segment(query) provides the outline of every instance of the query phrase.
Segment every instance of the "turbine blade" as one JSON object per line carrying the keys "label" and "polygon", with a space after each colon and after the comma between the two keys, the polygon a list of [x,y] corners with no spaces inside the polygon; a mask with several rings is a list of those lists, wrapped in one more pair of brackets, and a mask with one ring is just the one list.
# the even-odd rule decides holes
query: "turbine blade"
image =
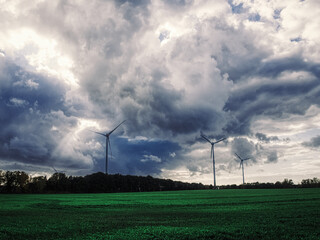
{"label": "turbine blade", "polygon": [[219,140],[213,143],[215,144],[225,140],[227,138],[225,137],[223,138],[222,138]]}
{"label": "turbine blade", "polygon": [[243,164],[242,160],[240,163],[239,169],[241,169],[241,164]]}
{"label": "turbine blade", "polygon": [[103,136],[106,137],[106,135],[102,133],[93,131],[92,130],[88,130],[92,132]]}
{"label": "turbine blade", "polygon": [[212,158],[213,154],[213,144],[211,147],[211,155],[210,155]]}
{"label": "turbine blade", "polygon": [[236,153],[234,154],[242,161],[241,157]]}
{"label": "turbine blade", "polygon": [[54,167],[54,166],[51,167],[54,169],[55,173],[59,173],[58,172]]}
{"label": "turbine blade", "polygon": [[251,159],[249,158],[244,158],[246,159],[241,159],[244,161]]}
{"label": "turbine blade", "polygon": [[118,127],[126,121],[125,119],[124,121],[123,121],[118,125],[111,131],[106,135],[108,135],[112,134]]}
{"label": "turbine blade", "polygon": [[202,134],[201,137],[207,141],[211,144],[213,143],[206,137],[206,136]]}

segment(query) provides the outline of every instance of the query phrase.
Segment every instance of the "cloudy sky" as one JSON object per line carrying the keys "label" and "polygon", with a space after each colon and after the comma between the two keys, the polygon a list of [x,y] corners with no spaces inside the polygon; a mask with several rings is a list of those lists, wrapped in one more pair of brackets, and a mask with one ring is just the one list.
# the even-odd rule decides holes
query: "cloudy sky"
{"label": "cloudy sky", "polygon": [[90,131],[108,132],[124,119],[128,120],[111,135],[112,154],[109,158],[109,173],[144,175],[191,182],[213,183],[212,162],[210,158],[210,144],[200,137],[201,131],[212,140],[227,136],[227,140],[215,146],[217,184],[241,184],[242,178],[239,163],[234,154],[251,158],[245,165],[246,181],[274,182],[288,177],[297,183],[306,178],[320,177],[320,5],[319,0],[214,0],[144,0],[84,1],[76,0],[42,1],[0,0],[0,170],[22,170],[32,174],[53,174],[53,168],[74,175],[83,175],[105,170],[105,138]]}

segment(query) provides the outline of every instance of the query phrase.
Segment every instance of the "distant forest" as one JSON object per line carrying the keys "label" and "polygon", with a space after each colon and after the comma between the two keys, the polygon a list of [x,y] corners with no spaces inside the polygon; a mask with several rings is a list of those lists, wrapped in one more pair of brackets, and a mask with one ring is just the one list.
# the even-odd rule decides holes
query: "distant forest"
{"label": "distant forest", "polygon": [[[142,176],[122,175],[118,174],[111,175],[105,174],[100,172],[84,176],[68,176],[64,173],[55,173],[48,178],[44,176],[31,177],[26,173],[22,171],[6,171],[0,170],[0,193],[100,193],[123,192],[135,192],[158,191],[187,190],[208,189],[212,189],[213,185],[204,185],[200,183],[188,183],[166,179],[160,179],[149,176],[144,177]],[[247,189],[268,188],[301,188],[320,187],[320,180],[317,178],[302,180],[301,184],[294,184],[291,179],[285,179],[281,182],[271,183],[249,183],[238,185],[225,185],[219,186],[219,189],[238,189],[243,188]]]}

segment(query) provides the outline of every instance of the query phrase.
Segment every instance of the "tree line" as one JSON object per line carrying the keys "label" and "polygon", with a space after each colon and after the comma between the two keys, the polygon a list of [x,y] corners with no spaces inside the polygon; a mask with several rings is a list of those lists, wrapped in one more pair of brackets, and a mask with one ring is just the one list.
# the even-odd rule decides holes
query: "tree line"
{"label": "tree line", "polygon": [[282,182],[278,181],[274,183],[266,182],[268,183],[261,183],[257,182],[251,183],[247,183],[239,185],[234,184],[230,185],[225,185],[218,187],[221,189],[271,189],[292,188],[319,188],[320,186],[320,179],[319,179],[315,177],[311,179],[303,179],[300,184],[294,184],[293,180],[285,178]]}
{"label": "tree line", "polygon": [[185,190],[208,189],[209,185],[204,185],[200,183],[188,183],[166,179],[160,179],[149,176],[144,177],[142,176],[138,176],[114,174],[105,174],[100,172],[84,176],[68,176],[64,173],[55,173],[48,178],[44,176],[31,177],[26,173],[22,171],[0,171],[0,193],[97,193],[120,192],[131,192],[160,191]]}
{"label": "tree line", "polygon": [[[45,176],[39,176],[33,177],[22,171],[4,171],[0,170],[0,193],[97,193],[120,192],[134,192],[157,191],[186,190],[208,189],[212,189],[213,185],[204,185],[200,183],[188,183],[166,179],[154,178],[150,176],[138,176],[114,174],[106,174],[99,172],[84,176],[68,176],[64,173],[56,172],[48,178]],[[303,188],[320,187],[320,181],[317,177],[312,179],[303,179],[300,184],[294,184],[291,179],[285,179],[281,182],[271,183],[261,183],[257,182],[238,185],[223,185],[218,187],[221,189],[238,189],[243,188],[247,189],[268,188]]]}

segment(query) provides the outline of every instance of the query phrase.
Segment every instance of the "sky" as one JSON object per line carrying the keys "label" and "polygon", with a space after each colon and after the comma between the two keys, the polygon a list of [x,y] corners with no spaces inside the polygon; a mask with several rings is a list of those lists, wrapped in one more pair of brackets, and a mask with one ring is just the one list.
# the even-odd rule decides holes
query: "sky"
{"label": "sky", "polygon": [[158,177],[188,182],[200,182],[204,184],[213,184],[213,170],[209,143],[200,137],[203,133],[213,141],[227,136],[226,140],[215,145],[217,185],[242,183],[242,173],[235,153],[244,158],[251,157],[245,164],[245,182],[275,182],[288,178],[297,183],[306,178],[320,177],[319,147],[320,139],[320,1],[316,0],[140,0],[89,1],[75,0],[45,1],[0,0],[0,169],[25,171],[33,176],[54,174],[54,169],[69,175],[85,175],[105,170],[105,138],[91,131],[108,132],[126,120],[110,137],[112,154],[109,158],[109,173],[115,173]]}

